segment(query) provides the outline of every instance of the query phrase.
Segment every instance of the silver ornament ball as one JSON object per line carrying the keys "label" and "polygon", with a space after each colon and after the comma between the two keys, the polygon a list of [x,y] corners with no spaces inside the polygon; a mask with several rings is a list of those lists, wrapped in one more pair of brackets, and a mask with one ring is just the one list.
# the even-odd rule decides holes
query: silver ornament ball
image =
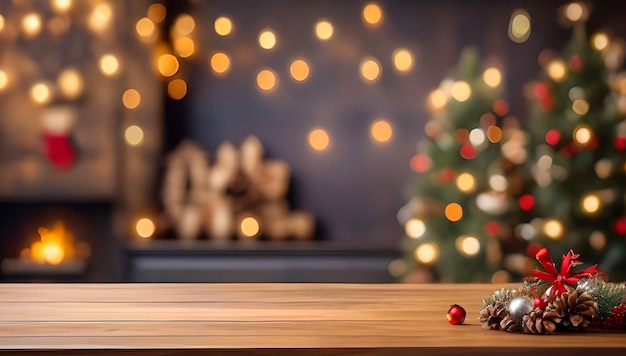
{"label": "silver ornament ball", "polygon": [[532,301],[528,298],[524,297],[516,297],[511,299],[508,306],[508,310],[509,314],[517,318],[521,318],[525,315],[529,314],[533,309],[533,305]]}

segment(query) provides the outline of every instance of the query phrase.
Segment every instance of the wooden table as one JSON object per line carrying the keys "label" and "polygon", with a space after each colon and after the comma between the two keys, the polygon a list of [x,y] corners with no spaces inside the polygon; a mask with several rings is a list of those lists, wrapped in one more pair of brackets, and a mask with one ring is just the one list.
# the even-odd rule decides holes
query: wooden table
{"label": "wooden table", "polygon": [[[477,320],[482,301],[500,286],[495,285],[321,284],[0,284],[0,351],[30,350],[31,354],[111,354],[113,350],[130,350],[125,353],[146,355],[213,354],[302,354],[306,355],[365,354],[401,355],[406,354],[525,354],[579,354],[598,351],[598,355],[626,354],[626,333],[586,330],[582,332],[542,336],[483,330]],[[468,314],[465,325],[453,326],[446,321],[446,313],[450,305],[455,303],[465,306]]]}

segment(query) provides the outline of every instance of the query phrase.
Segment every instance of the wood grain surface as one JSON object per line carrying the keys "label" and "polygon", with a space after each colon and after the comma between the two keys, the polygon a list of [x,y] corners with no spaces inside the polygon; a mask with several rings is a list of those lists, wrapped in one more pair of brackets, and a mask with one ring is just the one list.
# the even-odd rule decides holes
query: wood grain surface
{"label": "wood grain surface", "polygon": [[[301,354],[305,355],[366,354],[503,354],[555,353],[581,354],[600,350],[601,354],[626,354],[626,333],[592,330],[545,336],[517,334],[483,330],[477,320],[483,299],[502,286],[486,284],[431,284],[427,285],[387,284],[364,285],[360,284],[0,284],[0,351],[39,354],[43,353],[69,355],[89,353],[106,355],[117,351],[144,355],[215,354]],[[450,304],[462,304],[468,315],[464,325],[455,326],[447,323],[446,314]]]}

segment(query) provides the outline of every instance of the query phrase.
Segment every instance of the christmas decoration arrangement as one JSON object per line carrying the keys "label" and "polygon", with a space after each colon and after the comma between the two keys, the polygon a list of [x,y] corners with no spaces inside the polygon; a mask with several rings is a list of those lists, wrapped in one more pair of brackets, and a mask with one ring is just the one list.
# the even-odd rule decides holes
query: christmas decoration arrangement
{"label": "christmas decoration arrangement", "polygon": [[309,211],[290,210],[287,198],[289,184],[290,166],[282,160],[265,160],[263,144],[254,136],[249,136],[238,149],[230,142],[226,141],[218,147],[213,162],[209,162],[209,154],[192,141],[184,141],[169,155],[164,178],[162,196],[165,213],[164,226],[173,229],[177,237],[184,239],[195,239],[204,234],[210,239],[223,240],[234,238],[266,238],[272,240],[284,240],[290,238],[305,240],[313,238],[315,219]]}
{"label": "christmas decoration arrangement", "polygon": [[535,334],[550,334],[561,332],[580,330],[589,327],[605,329],[626,329],[626,283],[611,283],[606,281],[606,274],[595,265],[582,269],[576,268],[583,263],[578,261],[579,254],[575,254],[572,250],[562,256],[560,269],[556,266],[547,248],[541,248],[536,255],[536,259],[544,270],[534,270],[532,277],[525,278],[523,285],[519,289],[504,288],[494,291],[493,295],[483,300],[484,307],[480,312],[479,320],[484,329]]}

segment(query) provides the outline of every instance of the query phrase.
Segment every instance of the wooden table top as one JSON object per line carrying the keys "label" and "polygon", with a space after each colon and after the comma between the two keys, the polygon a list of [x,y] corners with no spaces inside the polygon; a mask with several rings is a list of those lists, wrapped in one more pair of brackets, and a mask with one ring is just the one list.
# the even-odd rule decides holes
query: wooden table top
{"label": "wooden table top", "polygon": [[[601,349],[601,354],[626,354],[626,333],[594,330],[548,335],[531,335],[483,330],[477,320],[482,301],[502,286],[486,284],[240,284],[0,284],[0,351],[25,350],[38,354],[45,352],[67,355],[89,352],[109,354],[114,350],[130,350],[138,354],[197,354],[211,349],[212,354],[229,353],[274,354],[286,351],[290,354],[422,354],[517,354],[567,352],[582,353]],[[462,304],[468,315],[465,324],[456,326],[448,323],[446,313],[450,304]]]}

